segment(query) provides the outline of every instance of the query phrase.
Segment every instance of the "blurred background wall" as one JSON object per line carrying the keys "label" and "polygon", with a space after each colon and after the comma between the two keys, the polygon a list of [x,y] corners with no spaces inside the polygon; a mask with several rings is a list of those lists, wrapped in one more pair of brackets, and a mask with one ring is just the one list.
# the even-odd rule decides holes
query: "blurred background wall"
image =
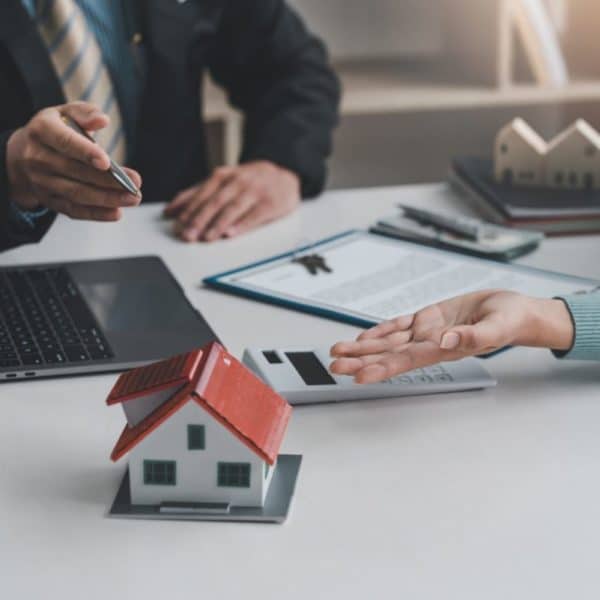
{"label": "blurred background wall", "polygon": [[[453,155],[489,154],[498,128],[517,115],[525,118],[545,136],[552,136],[578,116],[585,118],[600,129],[600,0],[523,0],[542,3],[552,22],[570,78],[561,86],[548,86],[532,69],[526,46],[512,25],[511,4],[520,0],[288,0],[328,45],[334,65],[343,82],[342,122],[336,134],[335,152],[330,164],[330,188],[357,187],[443,180]],[[210,89],[208,114],[214,121],[213,148],[216,162],[233,161],[239,150],[239,117],[226,106],[217,90]]]}

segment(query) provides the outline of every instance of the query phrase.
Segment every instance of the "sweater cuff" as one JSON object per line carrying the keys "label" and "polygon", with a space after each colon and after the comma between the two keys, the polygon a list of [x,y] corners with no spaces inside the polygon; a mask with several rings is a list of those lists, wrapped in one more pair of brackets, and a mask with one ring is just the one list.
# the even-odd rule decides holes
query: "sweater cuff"
{"label": "sweater cuff", "polygon": [[565,352],[553,351],[556,357],[571,360],[600,360],[600,293],[595,292],[584,294],[578,294],[556,298],[563,301],[569,311],[574,326],[575,336],[572,348]]}

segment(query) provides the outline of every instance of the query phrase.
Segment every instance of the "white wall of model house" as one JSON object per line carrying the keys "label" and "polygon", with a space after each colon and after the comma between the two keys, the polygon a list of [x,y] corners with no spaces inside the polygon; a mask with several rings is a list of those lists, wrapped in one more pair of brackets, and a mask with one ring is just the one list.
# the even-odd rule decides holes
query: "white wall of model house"
{"label": "white wall of model house", "polygon": [[547,143],[521,119],[517,119],[501,129],[496,139],[494,151],[494,172],[497,181],[520,186],[540,186],[558,189],[600,189],[600,134],[585,121],[579,120],[548,143]]}
{"label": "white wall of model house", "polygon": [[539,186],[545,184],[545,166],[544,161],[547,144],[534,130],[521,119],[516,119],[511,123],[505,126],[498,134],[495,144],[495,175],[497,180],[524,186]]}
{"label": "white wall of model house", "polygon": [[[131,450],[129,457],[129,472],[132,503],[155,505],[164,502],[208,502],[229,503],[233,506],[263,507],[275,465],[269,468],[265,478],[266,463],[204,409],[194,401],[190,400]],[[221,487],[217,485],[218,462],[250,463],[250,487]],[[176,461],[176,485],[144,484],[144,460]],[[205,425],[205,450],[188,450],[188,425]]]}

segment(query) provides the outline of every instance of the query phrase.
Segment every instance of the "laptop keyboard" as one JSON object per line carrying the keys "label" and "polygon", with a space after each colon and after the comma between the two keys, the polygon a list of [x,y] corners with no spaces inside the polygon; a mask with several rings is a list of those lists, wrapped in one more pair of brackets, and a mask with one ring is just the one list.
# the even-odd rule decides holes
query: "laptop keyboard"
{"label": "laptop keyboard", "polygon": [[5,271],[0,274],[0,369],[81,363],[114,357],[95,319],[65,267]]}

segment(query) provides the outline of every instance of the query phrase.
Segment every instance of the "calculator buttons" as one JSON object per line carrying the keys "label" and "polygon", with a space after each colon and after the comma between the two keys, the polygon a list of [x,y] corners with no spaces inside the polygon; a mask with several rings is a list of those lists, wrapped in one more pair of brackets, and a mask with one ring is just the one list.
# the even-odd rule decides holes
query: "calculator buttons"
{"label": "calculator buttons", "polygon": [[399,376],[393,377],[387,380],[385,380],[385,383],[394,384],[410,384],[414,383],[413,379],[409,376],[405,375],[403,375]]}
{"label": "calculator buttons", "polygon": [[444,374],[440,374],[434,375],[434,381],[439,382],[443,382],[445,383],[454,381],[453,377],[450,374],[446,373],[442,373]]}
{"label": "calculator buttons", "polygon": [[388,379],[383,383],[396,384],[394,385],[411,384],[416,385],[420,384],[445,383],[453,382],[454,378],[448,373],[444,367],[440,365],[435,366],[422,369],[417,369],[405,374],[399,375]]}
{"label": "calculator buttons", "polygon": [[263,350],[263,355],[269,364],[283,364],[283,360],[281,358],[275,350],[265,350],[264,352]]}

